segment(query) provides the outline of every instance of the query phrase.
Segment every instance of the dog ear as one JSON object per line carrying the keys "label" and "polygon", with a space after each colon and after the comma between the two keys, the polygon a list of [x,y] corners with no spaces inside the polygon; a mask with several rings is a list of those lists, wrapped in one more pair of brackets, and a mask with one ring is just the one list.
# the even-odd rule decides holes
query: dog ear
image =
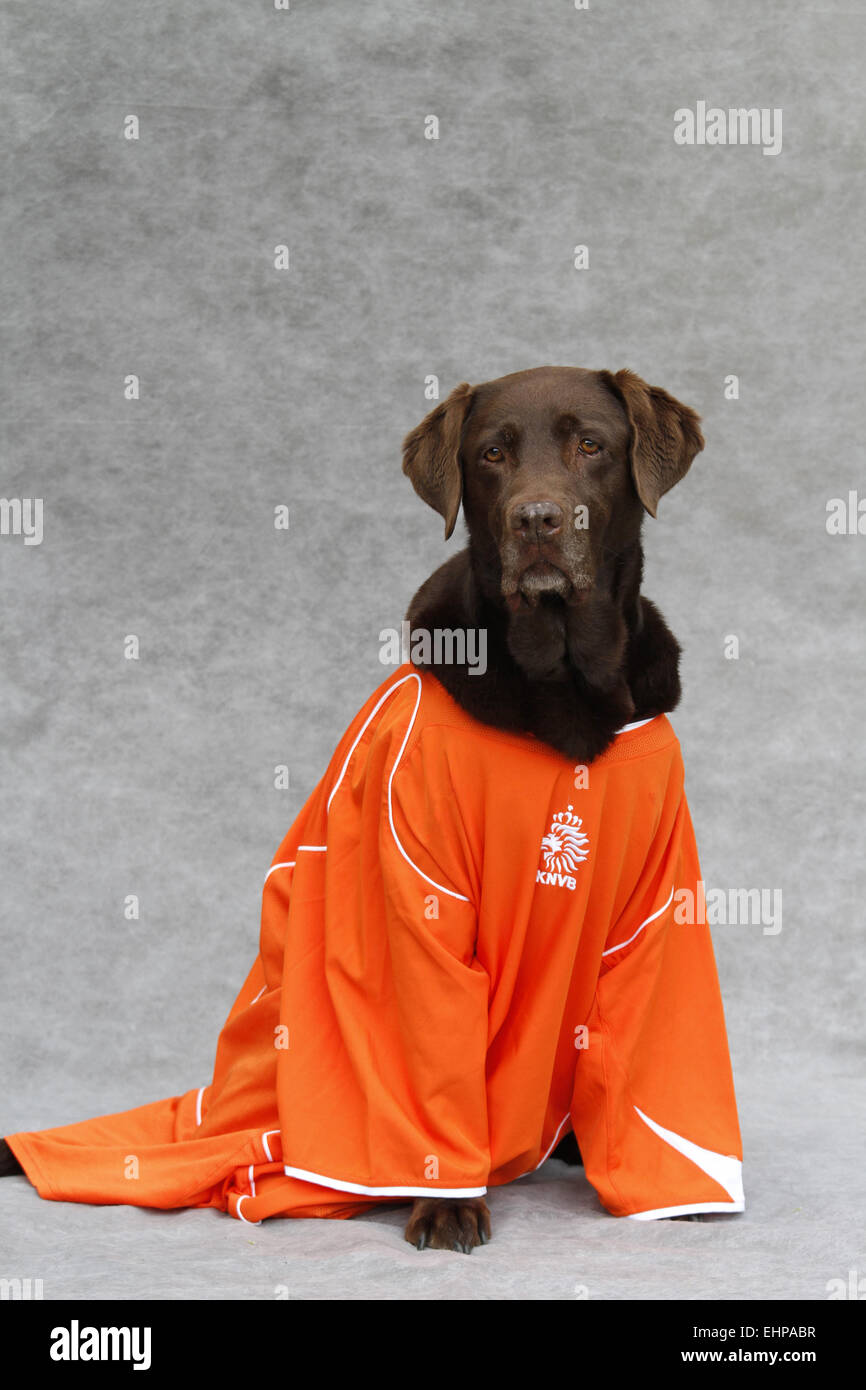
{"label": "dog ear", "polygon": [[459,385],[440,403],[403,440],[403,471],[410,479],[418,495],[445,518],[445,540],[451,536],[459,513],[463,487],[462,469],[459,456],[462,429],[474,397],[475,388],[464,382]]}
{"label": "dog ear", "polygon": [[651,516],[656,517],[658,500],[686,474],[696,454],[702,450],[705,442],[700,429],[700,417],[690,408],[682,404],[661,388],[650,386],[627,368],[614,373],[601,372],[602,378],[624,406],[631,426],[630,459],[632,475],[639,498]]}

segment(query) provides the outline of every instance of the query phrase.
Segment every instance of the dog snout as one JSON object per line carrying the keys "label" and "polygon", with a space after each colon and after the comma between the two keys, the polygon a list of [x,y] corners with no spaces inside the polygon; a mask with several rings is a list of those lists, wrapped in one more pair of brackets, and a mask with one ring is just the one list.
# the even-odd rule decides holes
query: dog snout
{"label": "dog snout", "polygon": [[537,542],[556,536],[561,532],[564,522],[564,515],[561,507],[551,499],[529,502],[522,502],[513,506],[509,514],[509,528],[519,539],[531,542]]}

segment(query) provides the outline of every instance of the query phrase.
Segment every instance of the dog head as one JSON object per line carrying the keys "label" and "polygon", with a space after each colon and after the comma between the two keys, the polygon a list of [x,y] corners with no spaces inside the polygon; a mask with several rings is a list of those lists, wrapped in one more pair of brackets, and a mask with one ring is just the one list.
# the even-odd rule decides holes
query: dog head
{"label": "dog head", "polygon": [[576,606],[592,590],[605,566],[638,540],[644,511],[655,517],[659,498],[680,480],[703,445],[697,413],[626,369],[614,373],[567,367],[542,367],[511,374],[474,387],[462,382],[403,441],[403,469],[421,497],[444,517],[446,540],[453,531],[462,504],[475,552],[495,577],[503,600],[512,611],[552,599]]}

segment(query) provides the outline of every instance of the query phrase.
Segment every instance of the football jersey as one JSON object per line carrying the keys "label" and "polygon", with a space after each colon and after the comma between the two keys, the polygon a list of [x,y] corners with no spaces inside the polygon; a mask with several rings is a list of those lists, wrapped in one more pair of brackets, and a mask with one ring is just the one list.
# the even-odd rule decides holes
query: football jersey
{"label": "football jersey", "polygon": [[166,1207],[216,1207],[249,1222],[272,1216],[350,1216],[375,1204],[429,1196],[475,1197],[537,1169],[572,1129],[590,1182],[609,1213],[638,1218],[742,1210],[741,1142],[721,997],[709,926],[691,907],[700,893],[700,868],[684,786],[680,746],[666,715],[626,726],[598,758],[582,767],[533,737],[482,726],[456,703],[432,673],[405,663],[376,689],[343,733],[326,771],[291,826],[264,879],[258,955],[219,1035],[212,1081],[174,1097],[58,1128],[10,1135],[6,1140],[43,1198]]}

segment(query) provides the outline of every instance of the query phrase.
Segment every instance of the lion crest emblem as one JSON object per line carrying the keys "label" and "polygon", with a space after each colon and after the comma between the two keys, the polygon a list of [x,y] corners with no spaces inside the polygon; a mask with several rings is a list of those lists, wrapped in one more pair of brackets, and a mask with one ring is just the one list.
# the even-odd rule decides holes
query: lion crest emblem
{"label": "lion crest emblem", "polygon": [[588,836],[582,831],[582,819],[573,814],[573,808],[570,803],[566,811],[555,814],[552,819],[549,832],[542,839],[541,850],[548,873],[565,874],[573,874],[580,863],[588,858],[589,848]]}

